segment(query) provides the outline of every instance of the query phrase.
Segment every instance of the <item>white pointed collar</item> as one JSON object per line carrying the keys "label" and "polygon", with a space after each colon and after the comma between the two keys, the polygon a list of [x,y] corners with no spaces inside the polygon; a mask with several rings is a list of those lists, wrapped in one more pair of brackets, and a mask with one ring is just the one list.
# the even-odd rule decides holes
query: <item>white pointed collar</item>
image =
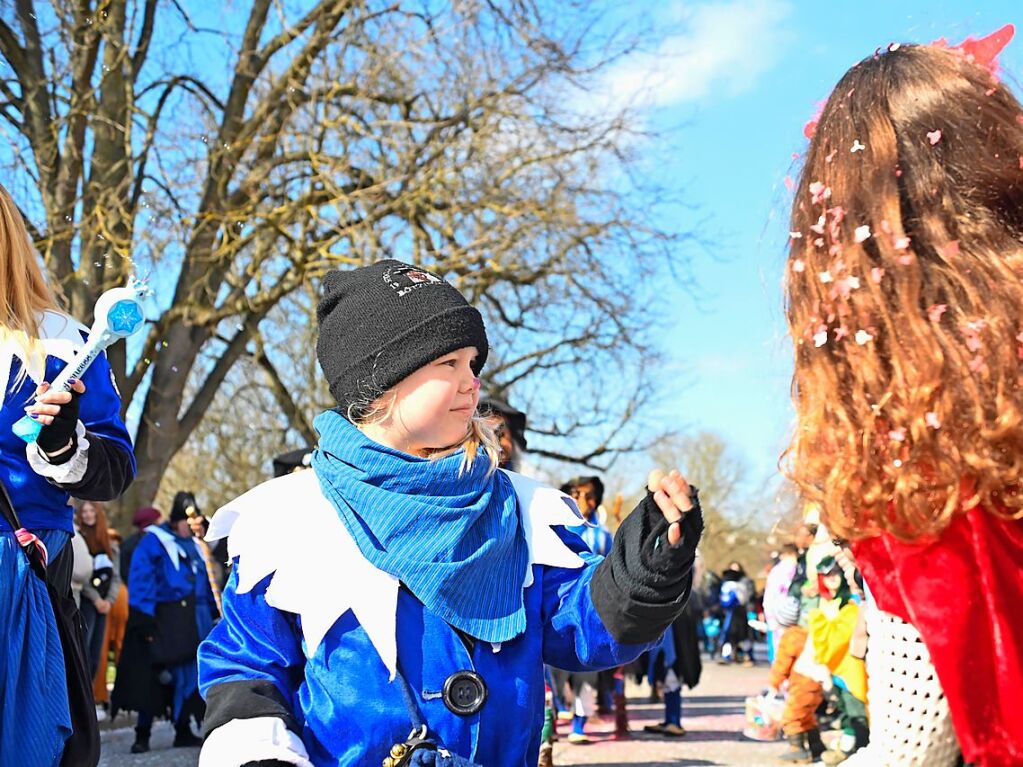
{"label": "white pointed collar", "polygon": [[[45,354],[70,362],[84,343],[81,332],[87,329],[66,315],[53,311],[47,311],[39,315],[39,337]],[[29,360],[25,359],[22,348],[7,337],[0,344],[0,403],[6,396],[12,364],[16,357],[25,369],[30,379],[37,385],[42,382],[45,370],[34,369]]]}
{"label": "white pointed collar", "polygon": [[[155,535],[161,544],[170,559],[174,569],[178,570],[180,566],[180,550],[178,546],[178,540],[175,535],[159,525],[151,525],[144,529],[145,533]],[[201,556],[203,555],[202,549],[197,539],[191,538],[192,543]]]}
{"label": "white pointed collar", "polygon": [[[300,616],[307,658],[313,656],[328,631],[341,616],[351,609],[394,679],[396,668],[396,616],[399,581],[374,566],[363,556],[329,500],[324,497],[314,471],[303,471],[265,482],[222,507],[214,516],[205,539],[209,542],[228,536],[230,558],[238,558],[238,593],[246,593],[270,574],[274,574],[266,593],[268,605]],[[581,519],[565,495],[536,481],[511,472],[506,472],[516,492],[529,554],[523,587],[533,584],[532,564],[579,569],[584,561],[563,542],[551,527],[578,525]]]}

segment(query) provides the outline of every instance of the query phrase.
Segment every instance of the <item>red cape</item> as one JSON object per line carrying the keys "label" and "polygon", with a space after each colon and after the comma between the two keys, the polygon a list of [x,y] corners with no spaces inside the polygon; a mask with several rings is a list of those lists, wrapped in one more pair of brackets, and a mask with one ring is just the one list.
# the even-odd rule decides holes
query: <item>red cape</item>
{"label": "red cape", "polygon": [[1023,763],[1023,556],[1023,520],[1003,520],[978,508],[957,516],[935,542],[904,544],[888,534],[853,544],[858,565],[878,606],[915,626],[925,642],[950,705],[954,725],[966,762],[986,767],[1020,767]]}

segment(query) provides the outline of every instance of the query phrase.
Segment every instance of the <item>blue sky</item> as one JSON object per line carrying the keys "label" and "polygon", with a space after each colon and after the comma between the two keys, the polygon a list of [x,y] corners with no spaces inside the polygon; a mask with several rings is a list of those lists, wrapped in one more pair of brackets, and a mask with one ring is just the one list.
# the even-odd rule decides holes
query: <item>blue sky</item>
{"label": "blue sky", "polygon": [[665,421],[679,429],[711,429],[726,438],[751,467],[750,479],[758,484],[772,474],[793,420],[788,392],[791,364],[781,305],[781,278],[790,198],[783,178],[798,171],[791,155],[806,148],[801,128],[846,69],[878,47],[893,42],[929,42],[943,36],[955,43],[970,35],[982,36],[1010,22],[1017,25],[1018,35],[1002,55],[1003,80],[1023,77],[1023,10],[1018,1],[997,0],[981,3],[904,0],[897,2],[818,3],[763,0],[697,3],[674,1],[658,10],[680,27],[652,54],[618,64],[607,80],[607,88],[619,98],[628,98],[647,85],[645,119],[667,135],[641,148],[646,162],[669,184],[684,184],[685,197],[697,210],[683,214],[683,223],[696,227],[709,248],[694,254],[700,300],[680,292],[666,294],[672,318],[662,340],[672,362],[663,374],[667,396],[662,408]]}

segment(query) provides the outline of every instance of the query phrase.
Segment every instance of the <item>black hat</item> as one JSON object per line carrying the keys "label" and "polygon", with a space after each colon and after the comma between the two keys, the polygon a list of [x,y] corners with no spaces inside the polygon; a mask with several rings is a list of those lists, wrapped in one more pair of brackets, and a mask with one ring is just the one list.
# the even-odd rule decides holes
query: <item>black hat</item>
{"label": "black hat", "polygon": [[172,523],[187,519],[188,515],[188,510],[191,509],[196,513],[200,513],[197,501],[193,493],[186,491],[179,491],[174,497],[171,510],[168,520]]}
{"label": "black hat", "polygon": [[317,346],[318,360],[341,413],[347,417],[351,406],[375,398],[423,366],[444,355],[465,347],[476,347],[478,354],[472,366],[477,375],[487,359],[489,347],[482,317],[451,284],[420,268],[391,259],[353,270],[330,272],[324,277],[321,300],[317,308],[319,335]]}
{"label": "black hat", "polygon": [[492,413],[503,417],[511,437],[521,450],[527,450],[527,441],[525,434],[527,419],[526,414],[516,409],[504,401],[496,398],[485,398],[479,402],[480,411],[485,414],[488,410]]}

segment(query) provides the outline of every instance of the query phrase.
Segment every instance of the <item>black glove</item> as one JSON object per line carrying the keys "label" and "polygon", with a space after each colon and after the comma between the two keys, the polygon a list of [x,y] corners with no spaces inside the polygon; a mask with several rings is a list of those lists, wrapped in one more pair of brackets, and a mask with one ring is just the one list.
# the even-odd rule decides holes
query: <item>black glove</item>
{"label": "black glove", "polygon": [[71,441],[71,448],[50,462],[56,464],[67,463],[77,450],[77,436],[76,431],[79,418],[79,402],[81,394],[71,391],[71,400],[60,407],[59,413],[55,416],[50,424],[43,426],[36,440],[39,449],[46,453],[54,453],[66,447]]}

